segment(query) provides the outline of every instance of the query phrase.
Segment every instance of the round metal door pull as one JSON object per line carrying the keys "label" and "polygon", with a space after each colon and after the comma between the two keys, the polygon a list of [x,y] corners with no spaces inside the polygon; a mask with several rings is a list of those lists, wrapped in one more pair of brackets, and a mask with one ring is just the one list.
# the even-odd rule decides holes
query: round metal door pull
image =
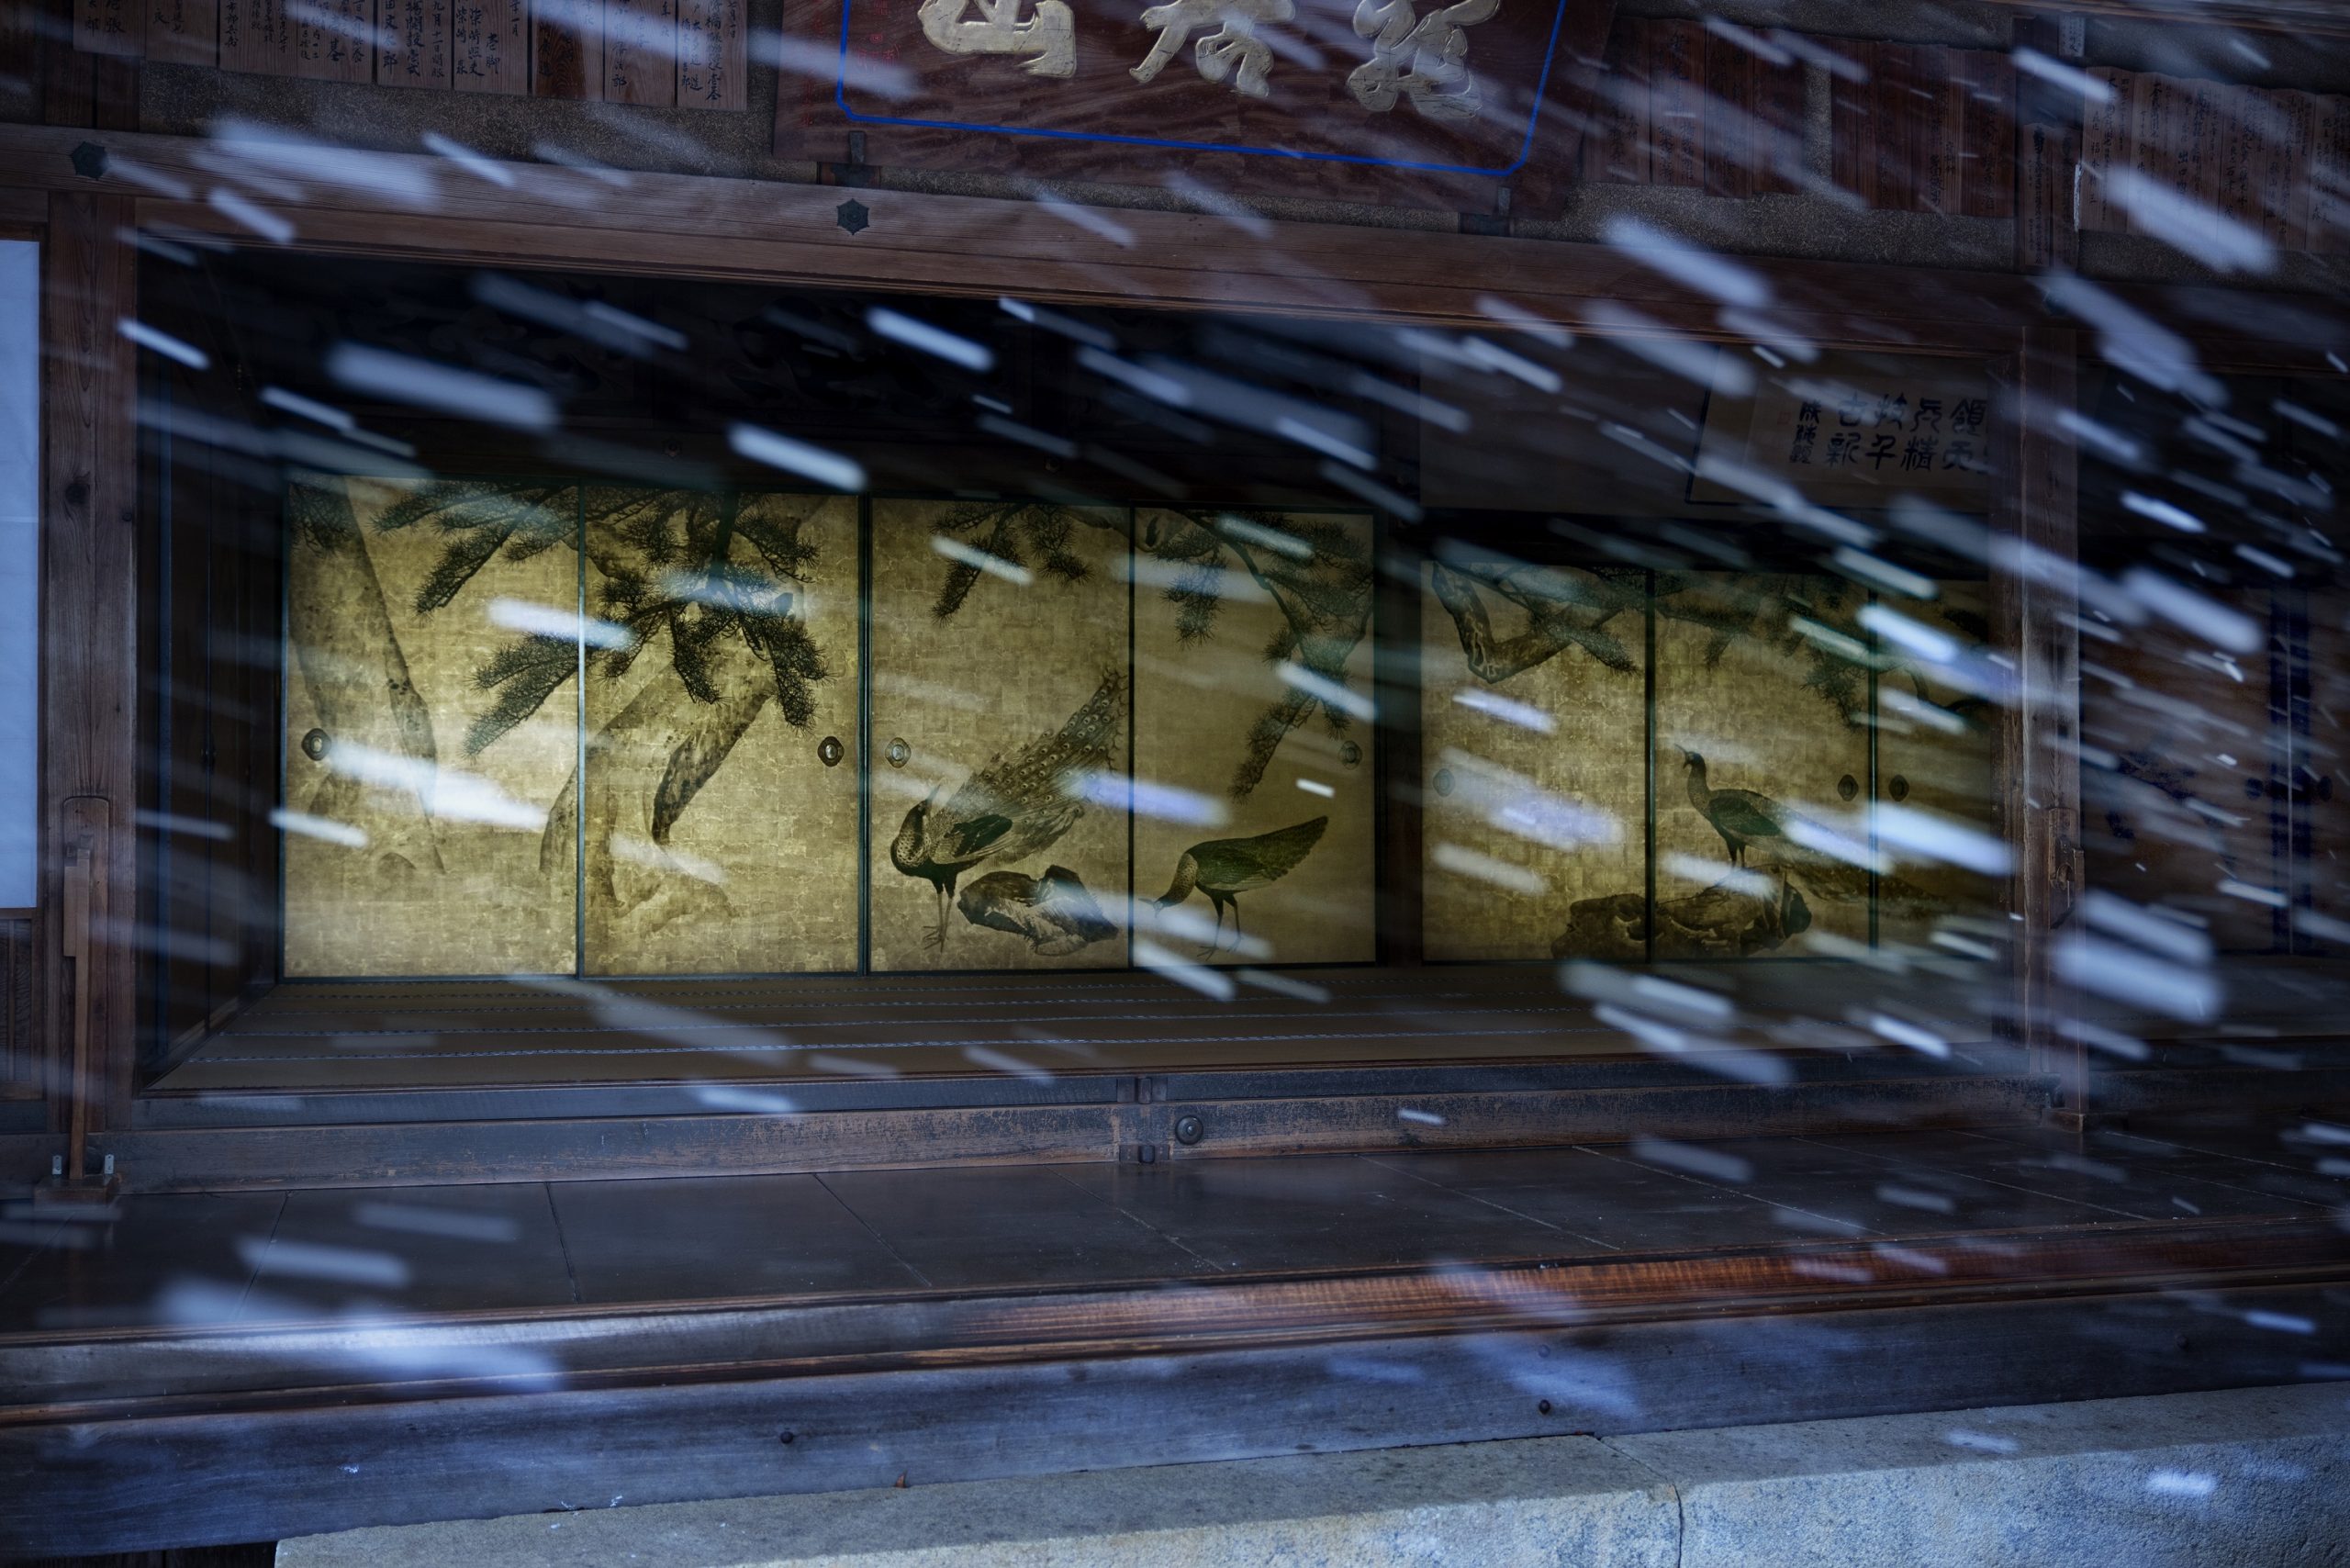
{"label": "round metal door pull", "polygon": [[827,767],[836,767],[845,757],[845,748],[842,742],[835,736],[827,735],[819,743],[818,753],[821,762]]}
{"label": "round metal door pull", "polygon": [[1204,1128],[1201,1118],[1195,1114],[1187,1114],[1176,1119],[1173,1129],[1174,1137],[1178,1142],[1186,1146],[1197,1145],[1203,1136]]}
{"label": "round metal door pull", "polygon": [[300,741],[300,747],[305,756],[315,761],[323,760],[329,752],[330,744],[329,734],[322,729],[314,727],[307,732]]}

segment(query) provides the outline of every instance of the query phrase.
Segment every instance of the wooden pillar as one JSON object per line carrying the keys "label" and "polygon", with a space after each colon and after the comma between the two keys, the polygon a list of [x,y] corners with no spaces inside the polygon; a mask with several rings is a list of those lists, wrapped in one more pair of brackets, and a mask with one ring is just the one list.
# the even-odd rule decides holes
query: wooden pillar
{"label": "wooden pillar", "polygon": [[2076,407],[2076,342],[2072,330],[2025,327],[2017,353],[1993,362],[1997,446],[1992,502],[1994,641],[2015,675],[2014,700],[2004,708],[1997,754],[1998,798],[2005,837],[2016,855],[2009,902],[2013,921],[2012,996],[2017,1036],[2030,1047],[2033,1070],[2060,1077],[2068,1114],[2081,1114],[2086,1081],[2082,1047],[2058,1027],[2074,1011],[2053,971],[2052,954],[2074,916],[2084,874],[2080,834],[2080,695],[2077,571],[2077,449],[2072,436],[2056,424],[2058,413]]}
{"label": "wooden pillar", "polygon": [[[2072,179],[2080,165],[2080,96],[2024,71],[2016,71],[2016,269],[2020,273],[2071,273],[2080,267],[2080,213]],[[2081,17],[2017,17],[2012,34],[2020,50],[2033,50],[2076,70],[2082,66],[2082,39],[2086,35]]]}
{"label": "wooden pillar", "polygon": [[[2082,134],[2082,102],[2077,95],[2020,69],[2016,81],[2016,152],[2015,252],[2018,270],[2029,273],[2077,270],[2079,249],[2075,179]],[[2015,45],[2077,68],[2081,63],[2081,17],[2067,22],[2035,15],[2016,19],[2012,31]]]}
{"label": "wooden pillar", "polygon": [[137,783],[136,353],[118,324],[136,314],[134,250],[121,239],[135,220],[129,200],[110,195],[52,194],[42,276],[41,900],[36,937],[54,1126],[63,1128],[71,1117],[69,1060],[75,1014],[66,989],[65,834],[86,835],[102,822],[107,892],[86,954],[74,965],[76,982],[86,987],[90,1131],[127,1125],[135,1063],[135,856],[132,836]]}

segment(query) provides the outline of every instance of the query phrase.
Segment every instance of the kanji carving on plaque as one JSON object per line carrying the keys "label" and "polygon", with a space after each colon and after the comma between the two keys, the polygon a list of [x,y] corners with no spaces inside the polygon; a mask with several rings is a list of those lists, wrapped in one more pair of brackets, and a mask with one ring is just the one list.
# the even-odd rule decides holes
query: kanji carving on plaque
{"label": "kanji carving on plaque", "polygon": [[[1031,57],[1024,69],[1034,75],[1066,78],[1076,75],[1074,16],[1065,0],[1036,0],[1032,16],[1024,20],[1019,17],[1022,0],[924,0],[917,13],[925,38],[937,48],[952,54],[1002,54]],[[978,17],[967,18],[966,13],[976,8]]]}
{"label": "kanji carving on plaque", "polygon": [[1473,118],[1481,106],[1481,86],[1464,62],[1470,46],[1465,28],[1493,17],[1500,0],[1463,0],[1419,17],[1413,0],[1359,0],[1352,24],[1356,34],[1372,41],[1372,57],[1350,73],[1347,84],[1353,97],[1368,110],[1388,111],[1404,95],[1422,115],[1447,119]]}
{"label": "kanji carving on plaque", "polygon": [[1194,62],[1201,76],[1214,84],[1231,78],[1237,92],[1262,98],[1269,94],[1267,78],[1272,59],[1270,48],[1255,35],[1258,25],[1289,21],[1295,16],[1294,0],[1174,0],[1144,10],[1140,21],[1159,34],[1144,62],[1130,72],[1136,82],[1148,83],[1156,77],[1195,30],[1217,23],[1217,31],[1200,38],[1194,47]]}

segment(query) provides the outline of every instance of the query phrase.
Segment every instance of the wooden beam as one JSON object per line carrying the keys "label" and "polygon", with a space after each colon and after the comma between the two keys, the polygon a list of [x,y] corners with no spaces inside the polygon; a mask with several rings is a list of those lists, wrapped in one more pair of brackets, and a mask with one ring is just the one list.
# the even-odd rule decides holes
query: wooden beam
{"label": "wooden beam", "polygon": [[1241,1099],[1213,1104],[1194,1101],[1162,1107],[1173,1119],[1195,1114],[1203,1125],[1200,1143],[1174,1150],[1177,1159],[1277,1156],[1383,1149],[1520,1147],[1617,1142],[1645,1136],[1681,1139],[1814,1135],[1835,1124],[1854,1131],[1869,1128],[1989,1126],[2034,1117],[2049,1086],[2029,1076],[1918,1079],[1766,1087],[1726,1083],[1582,1092],[1367,1095],[1346,1098]]}
{"label": "wooden beam", "polygon": [[2046,13],[2144,22],[2186,24],[2326,36],[2350,36],[2350,19],[2336,0],[1990,0],[1993,4]]}
{"label": "wooden beam", "polygon": [[135,351],[118,325],[136,314],[134,250],[118,238],[134,221],[131,201],[112,194],[61,193],[51,196],[42,289],[41,914],[37,935],[56,1126],[69,1115],[62,1055],[68,1010],[63,965],[62,825],[68,801],[93,796],[106,803],[107,919],[76,983],[86,986],[93,1066],[91,1129],[127,1124],[134,1073],[136,859],[131,828],[137,789]]}
{"label": "wooden beam", "polygon": [[[59,190],[139,189],[142,224],[183,227],[254,245],[273,241],[203,199],[220,181],[223,157],[249,162],[262,188],[297,193],[271,199],[240,196],[290,230],[290,246],[308,251],[809,286],[984,297],[1002,293],[1106,306],[1216,308],[1494,327],[1484,301],[1497,297],[1583,330],[1618,332],[1590,308],[1603,304],[1660,330],[1724,339],[1719,301],[1611,246],[1494,236],[1381,231],[1374,245],[1356,226],[1251,220],[1247,229],[1208,213],[1114,209],[1108,223],[1086,228],[1035,202],[667,174],[597,175],[558,166],[518,162],[495,165],[498,184],[433,157],[375,153],[290,140],[273,150],[192,138],[106,133],[106,153],[139,165],[139,186],[105,174],[95,185],[72,161],[87,133],[0,127],[0,182]],[[1774,293],[1777,330],[1819,342],[1957,354],[1978,351],[1982,327],[2038,315],[2038,292],[2008,274],[1757,258]],[[854,235],[840,226],[836,208],[851,195],[867,209],[867,227]],[[151,195],[159,179],[188,188],[185,201]]]}
{"label": "wooden beam", "polygon": [[2009,662],[2016,687],[2002,712],[1996,756],[1998,797],[2007,840],[2016,856],[2008,906],[2015,917],[2011,969],[2014,1024],[2037,1071],[2060,1075],[2068,1110],[2077,1114],[2087,1084],[2078,1040],[2064,1038],[2059,1025],[2074,1013],[2053,970],[2053,954],[2073,915],[2085,876],[2080,834],[2080,691],[2077,576],[2077,446],[2057,421],[2077,409],[2077,344],[2071,330],[2029,328],[2015,353],[1994,362],[1996,441],[1993,495],[1995,646]]}
{"label": "wooden beam", "polygon": [[[1707,1058],[1662,1060],[1636,1051],[1597,1056],[1346,1061],[1336,1053],[1325,1063],[1275,1060],[1186,1066],[1179,1058],[1192,1047],[1172,1046],[1146,1054],[1101,1046],[1102,1070],[1060,1073],[1045,1081],[1005,1072],[907,1073],[890,1079],[811,1072],[777,1080],[800,1112],[894,1111],[1141,1103],[1133,1085],[1146,1076],[1162,1086],[1168,1101],[1204,1102],[1710,1087],[1724,1081]],[[697,1085],[674,1081],[579,1082],[402,1088],[225,1092],[160,1087],[141,1095],[136,1126],[144,1130],[370,1124],[662,1117],[701,1114],[709,1109]],[[1784,1049],[1774,1052],[1793,1084],[1856,1083],[1950,1076],[1948,1068],[1930,1058],[1855,1057],[1825,1050]],[[1953,1041],[1976,1077],[2011,1077],[2025,1072],[2024,1054],[1991,1037],[1987,1024],[1979,1037]]]}
{"label": "wooden beam", "polygon": [[[90,131],[0,125],[0,190],[132,193],[143,227],[177,225],[252,246],[274,242],[205,202],[229,155],[251,162],[259,188],[295,194],[265,200],[239,186],[240,207],[287,226],[292,248],[309,252],[871,291],[1024,297],[1113,307],[1265,311],[1494,330],[1483,302],[1497,297],[1598,336],[1625,330],[1602,319],[1615,306],[1657,330],[1726,341],[1719,304],[1612,246],[1497,236],[1370,230],[1344,224],[1252,220],[1246,230],[1207,213],[1107,209],[1112,223],[1088,230],[1036,202],[662,174],[595,174],[538,162],[497,163],[498,185],[435,157],[373,152],[289,140],[274,152],[239,151],[214,140],[106,131],[94,144],[139,168],[136,185],[113,173],[90,178],[73,161]],[[1771,286],[1774,330],[1827,346],[1963,355],[1984,353],[1986,331],[2047,319],[2039,286],[2015,274],[1756,256],[1740,260]],[[2350,353],[2350,309],[2327,297],[2203,286],[2115,284],[2108,291],[2174,327],[2215,365],[2326,372],[2325,353]],[[854,235],[840,228],[835,208],[852,196],[868,209],[868,227]],[[185,201],[153,194],[177,185],[190,191]]]}
{"label": "wooden beam", "polygon": [[[1146,1143],[1183,1159],[1430,1148],[1530,1147],[1621,1141],[1642,1136],[1697,1138],[2026,1124],[2039,1117],[2050,1087],[2037,1077],[1972,1075],[1755,1085],[1719,1082],[1638,1088],[1516,1090],[1133,1103],[824,1111],[772,1115],[602,1117],[476,1122],[114,1129],[94,1142],[98,1154],[113,1154],[139,1192],[174,1192],[783,1173],[986,1163],[1102,1162]],[[1173,1123],[1188,1114],[1202,1119],[1203,1139],[1192,1148],[1169,1143]],[[1435,1125],[1401,1116],[1405,1108],[1442,1118]]]}

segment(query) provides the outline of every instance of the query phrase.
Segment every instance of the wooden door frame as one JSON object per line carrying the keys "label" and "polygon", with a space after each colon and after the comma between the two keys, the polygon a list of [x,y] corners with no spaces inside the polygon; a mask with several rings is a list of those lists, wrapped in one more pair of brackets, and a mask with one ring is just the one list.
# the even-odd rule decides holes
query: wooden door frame
{"label": "wooden door frame", "polygon": [[2076,1125],[2087,1110],[2087,1050],[2077,1035],[2065,1039],[2058,1026],[2068,1009],[2053,959],[2083,889],[2080,763],[2080,645],[2077,571],[2078,446],[2055,424],[2058,411],[2077,411],[2079,344],[2068,327],[2025,326],[2017,349],[1994,360],[1991,372],[1999,400],[2009,410],[2048,411],[2045,419],[2005,417],[1996,426],[1992,512],[1994,643],[2008,660],[2014,689],[2000,711],[1994,752],[1995,793],[2002,834],[2013,856],[2008,901],[2017,926],[2009,960],[2010,1023],[2035,1071],[2057,1077],[2062,1112]]}
{"label": "wooden door frame", "polygon": [[[122,937],[136,921],[138,498],[135,350],[117,323],[136,314],[134,250],[117,237],[136,221],[131,201],[118,192],[50,191],[41,259],[41,453],[39,907],[34,926],[39,1035],[46,1039],[50,1128],[63,1131],[80,1098],[92,1133],[128,1124],[136,1063],[136,946]],[[101,899],[91,915],[94,957],[82,959],[73,984],[87,990],[91,1070],[85,1085],[72,1081],[62,839],[70,813],[80,823],[94,861],[104,872]]]}
{"label": "wooden door frame", "polygon": [[[45,1017],[62,1016],[54,818],[67,798],[96,794],[113,805],[114,899],[125,923],[136,907],[136,353],[114,323],[136,313],[134,252],[116,236],[136,230],[265,244],[257,228],[285,227],[289,248],[323,254],[608,272],[668,278],[980,297],[996,293],[1064,304],[1302,315],[1453,329],[1505,330],[1493,300],[1595,336],[1651,331],[1703,341],[1738,341],[1715,300],[1610,246],[1122,208],[1082,229],[1040,203],[671,174],[598,175],[537,163],[490,163],[479,174],[431,156],[352,151],[307,162],[300,141],[257,158],[240,200],[215,206],[199,194],[229,187],[221,144],[183,136],[0,126],[0,210],[47,209],[44,285],[43,916],[39,928]],[[2052,417],[2073,396],[2077,335],[2049,310],[2035,280],[2013,274],[1757,257],[1740,259],[1772,288],[1774,329],[1830,348],[1977,357],[2011,391],[1994,412],[2009,464],[1994,506],[1994,529],[2071,554],[2074,448]],[[2174,324],[2208,366],[2326,375],[2329,347],[2350,344],[2350,314],[2319,300],[2198,286],[2110,288],[2129,308]],[[2062,823],[2077,821],[2077,768],[2031,771],[2050,751],[2031,737],[2065,731],[2064,712],[2042,707],[2011,714],[2000,792],[2026,872],[2070,865]],[[103,1076],[95,1125],[127,1129],[136,1062],[134,947],[115,939],[103,969]],[[2071,633],[2060,595],[2018,596],[1998,619],[1999,652],[2031,668]],[[2025,873],[2019,894],[2030,906],[2013,960],[2020,996],[2040,997],[2065,899],[2032,898],[2056,883]],[[867,209],[856,233],[841,221],[848,201]],[[53,1074],[52,1126],[62,1126],[64,1095]],[[2025,1024],[2044,1071],[2058,1060]]]}

